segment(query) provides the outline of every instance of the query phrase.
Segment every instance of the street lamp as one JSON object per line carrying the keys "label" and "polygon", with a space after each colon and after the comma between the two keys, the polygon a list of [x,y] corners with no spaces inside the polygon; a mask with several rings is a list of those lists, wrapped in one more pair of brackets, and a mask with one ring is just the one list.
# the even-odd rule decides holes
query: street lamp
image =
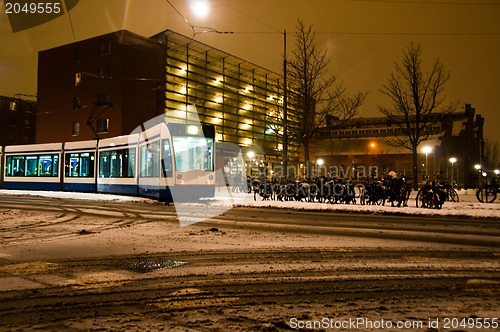
{"label": "street lamp", "polygon": [[317,160],[318,170],[318,176],[322,175],[321,174],[321,166],[324,164],[324,160],[323,159],[319,159]]}
{"label": "street lamp", "polygon": [[203,18],[207,16],[210,10],[209,3],[208,5],[208,0],[191,0],[190,3],[191,9],[198,18]]}
{"label": "street lamp", "polygon": [[256,154],[252,151],[249,151],[247,154],[248,159],[249,157],[250,173],[250,177],[252,177],[253,162],[255,155]]}
{"label": "street lamp", "polygon": [[421,151],[425,153],[425,162],[426,178],[428,175],[428,154],[432,152],[432,148],[429,146],[424,146]]}
{"label": "street lamp", "polygon": [[[452,157],[448,160],[450,161],[452,166],[451,167],[451,184],[453,187],[454,181],[454,163],[458,160],[454,157]],[[458,178],[457,176],[457,180],[458,182]]]}
{"label": "street lamp", "polygon": [[372,154],[375,154],[375,152],[377,145],[376,143],[372,141],[373,142],[370,142],[368,147]]}

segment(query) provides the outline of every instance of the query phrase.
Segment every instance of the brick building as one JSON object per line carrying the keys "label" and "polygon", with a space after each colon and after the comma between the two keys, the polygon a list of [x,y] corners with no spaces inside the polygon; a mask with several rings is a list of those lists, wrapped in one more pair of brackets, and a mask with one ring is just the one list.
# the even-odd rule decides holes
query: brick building
{"label": "brick building", "polygon": [[[412,173],[412,160],[411,151],[389,144],[399,128],[390,124],[385,116],[374,118],[355,118],[339,125],[335,123],[335,119],[329,119],[328,124],[319,131],[316,144],[316,159],[322,159],[325,165],[345,169],[350,169],[350,175],[355,177],[360,174],[359,170],[367,170],[364,175],[381,175],[392,170],[410,177]],[[478,176],[473,166],[480,163],[483,132],[484,118],[475,112],[471,105],[466,104],[463,111],[449,114],[435,114],[430,121],[430,129],[433,133],[426,142],[421,143],[418,160],[419,181],[423,181],[425,174],[432,178],[439,172],[443,171],[445,177],[451,180],[451,168],[454,168],[453,180],[467,187],[477,186]],[[449,158],[457,158],[452,166]],[[424,146],[430,150],[425,151]]]}
{"label": "brick building", "polygon": [[163,112],[159,100],[159,87],[164,80],[164,59],[163,46],[152,40],[124,30],[39,52],[38,73],[38,108],[37,125],[39,129],[36,136],[37,143],[77,141],[117,136],[131,133],[137,126]]}
{"label": "brick building", "polygon": [[37,105],[35,100],[36,96],[24,95],[17,95],[13,97],[0,96],[0,146],[23,144],[30,144],[35,143],[36,127],[36,115]]}

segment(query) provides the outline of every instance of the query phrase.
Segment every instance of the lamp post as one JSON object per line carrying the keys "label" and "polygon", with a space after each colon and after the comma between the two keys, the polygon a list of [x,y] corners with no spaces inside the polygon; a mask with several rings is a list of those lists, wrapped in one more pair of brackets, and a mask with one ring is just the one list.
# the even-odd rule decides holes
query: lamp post
{"label": "lamp post", "polygon": [[[454,157],[452,157],[448,160],[450,161],[452,166],[451,167],[451,184],[453,187],[454,183],[454,163],[458,160]],[[457,181],[458,183],[458,178]]]}
{"label": "lamp post", "polygon": [[318,176],[321,176],[321,167],[324,163],[324,160],[323,159],[319,159],[317,160],[318,170]]}
{"label": "lamp post", "polygon": [[481,165],[479,164],[475,164],[474,167],[478,172],[478,188],[482,189],[481,188]]}
{"label": "lamp post", "polygon": [[372,162],[369,168],[369,177],[372,178],[377,176],[377,172],[378,166],[375,166],[375,157],[377,144],[373,141],[371,141],[368,146],[370,151],[372,155]]}
{"label": "lamp post", "polygon": [[428,154],[432,152],[432,148],[429,146],[424,146],[422,149],[422,150],[425,154],[425,174],[427,178],[428,176]]}
{"label": "lamp post", "polygon": [[249,157],[250,173],[250,177],[252,177],[253,162],[255,155],[255,153],[253,151],[249,151],[247,154],[248,159]]}

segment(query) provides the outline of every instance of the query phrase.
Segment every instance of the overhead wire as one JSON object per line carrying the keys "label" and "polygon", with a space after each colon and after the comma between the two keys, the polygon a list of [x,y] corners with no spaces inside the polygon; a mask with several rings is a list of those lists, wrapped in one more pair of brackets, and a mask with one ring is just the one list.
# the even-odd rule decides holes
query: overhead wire
{"label": "overhead wire", "polygon": [[[391,36],[389,35],[416,35],[439,36],[477,36],[500,35],[500,32],[382,32],[384,31],[376,32],[365,32],[361,31],[359,32],[337,31],[316,31],[317,35],[383,35]],[[500,1],[496,2],[459,2],[455,1],[451,2],[428,0],[416,1],[418,0],[407,0],[409,1],[401,0],[344,0],[347,2],[371,2],[390,3],[413,4],[427,4],[432,5],[439,4],[462,5],[500,5]],[[234,11],[239,14],[265,26],[271,29],[273,31],[234,31],[233,34],[283,34],[283,32],[262,21],[255,18],[235,8],[224,3],[220,0],[215,0],[220,4]]]}
{"label": "overhead wire", "polygon": [[75,31],[71,16],[70,10],[69,10],[65,1],[61,1],[61,3],[65,3],[66,7],[66,11],[68,14],[69,21],[72,33],[73,39],[73,41],[76,41]]}
{"label": "overhead wire", "polygon": [[[194,39],[196,35],[204,33],[209,33],[211,32],[219,34],[233,34],[233,32],[229,31],[221,31],[214,28],[210,27],[199,26],[191,24],[187,18],[168,0],[165,0],[168,4],[190,27],[192,31],[192,40]],[[197,31],[197,29],[201,29],[201,31]]]}

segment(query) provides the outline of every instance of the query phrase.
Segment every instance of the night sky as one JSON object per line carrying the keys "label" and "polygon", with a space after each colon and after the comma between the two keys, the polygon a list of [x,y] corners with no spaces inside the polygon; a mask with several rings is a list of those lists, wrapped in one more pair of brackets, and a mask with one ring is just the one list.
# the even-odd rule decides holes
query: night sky
{"label": "night sky", "polygon": [[[14,33],[5,11],[4,3],[0,1],[0,95],[36,94],[37,56],[38,51],[66,44],[122,29],[149,36],[168,29],[193,37],[192,26],[206,27],[210,30],[233,32],[232,34],[196,33],[195,39],[273,71],[282,72],[283,52],[283,30],[287,30],[287,48],[289,57],[294,47],[294,33],[298,18],[316,28],[318,47],[328,51],[331,72],[337,75],[351,91],[369,92],[360,116],[381,116],[376,105],[388,104],[389,100],[378,91],[394,69],[394,62],[401,62],[403,49],[413,43],[422,43],[424,68],[439,57],[451,74],[451,80],[444,86],[448,101],[460,101],[459,108],[469,102],[486,120],[485,136],[500,142],[500,107],[497,100],[500,95],[500,0],[265,0],[207,0],[209,12],[203,17],[197,15],[190,6],[195,0],[71,0],[72,10],[46,23]],[[207,30],[196,28],[196,32]]]}

